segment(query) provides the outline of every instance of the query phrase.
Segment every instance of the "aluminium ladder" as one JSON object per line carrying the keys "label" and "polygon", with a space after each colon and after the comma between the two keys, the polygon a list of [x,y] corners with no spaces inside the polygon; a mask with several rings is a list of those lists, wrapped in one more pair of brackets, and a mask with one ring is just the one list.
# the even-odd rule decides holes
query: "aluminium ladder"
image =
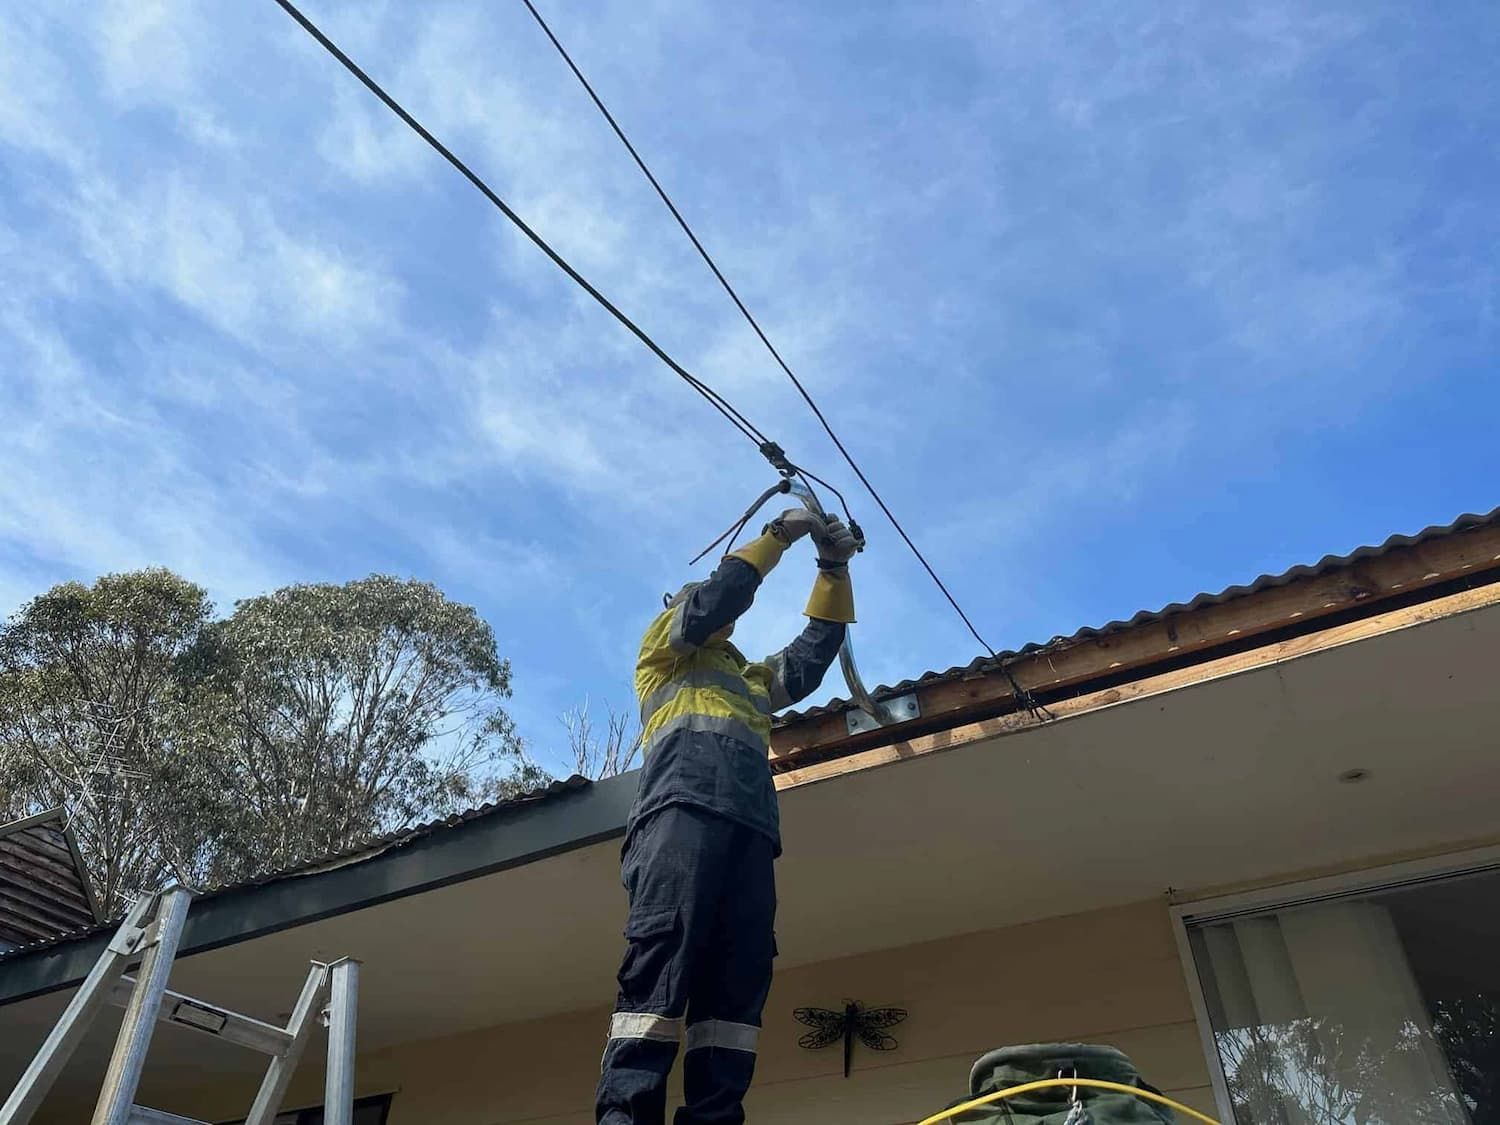
{"label": "aluminium ladder", "polygon": [[[134,1099],[157,1021],[187,1028],[270,1055],[270,1063],[244,1125],[272,1125],[300,1057],[320,1017],[325,1017],[328,1029],[328,1060],[325,1090],[324,1125],[352,1125],[355,1024],[359,962],[346,958],[327,964],[314,962],[286,1027],[280,1027],[167,990],[167,984],[192,897],[187,888],[177,885],[139,897],[0,1110],[0,1125],[27,1125],[104,1004],[113,1003],[126,1009],[91,1125],[204,1125],[191,1119],[136,1105]],[[139,969],[135,978],[124,975],[138,961]]]}

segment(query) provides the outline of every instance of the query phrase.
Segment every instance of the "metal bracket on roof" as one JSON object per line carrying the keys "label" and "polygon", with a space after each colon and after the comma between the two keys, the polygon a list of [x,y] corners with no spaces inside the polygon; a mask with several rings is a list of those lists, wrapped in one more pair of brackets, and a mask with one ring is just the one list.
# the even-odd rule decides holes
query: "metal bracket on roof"
{"label": "metal bracket on roof", "polygon": [[911,693],[873,703],[879,714],[878,718],[863,707],[852,708],[846,712],[847,731],[851,735],[880,729],[885,726],[909,721],[920,717],[920,707],[915,693]]}

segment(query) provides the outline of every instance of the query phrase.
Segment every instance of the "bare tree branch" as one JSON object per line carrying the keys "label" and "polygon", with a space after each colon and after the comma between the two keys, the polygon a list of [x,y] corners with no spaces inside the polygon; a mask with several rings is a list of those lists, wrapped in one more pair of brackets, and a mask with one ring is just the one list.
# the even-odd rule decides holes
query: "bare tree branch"
{"label": "bare tree branch", "polygon": [[601,735],[595,732],[589,702],[586,698],[583,703],[560,715],[560,720],[567,734],[568,746],[576,774],[597,780],[627,772],[634,767],[640,750],[640,735],[633,717],[627,712],[618,712],[607,704],[605,729]]}

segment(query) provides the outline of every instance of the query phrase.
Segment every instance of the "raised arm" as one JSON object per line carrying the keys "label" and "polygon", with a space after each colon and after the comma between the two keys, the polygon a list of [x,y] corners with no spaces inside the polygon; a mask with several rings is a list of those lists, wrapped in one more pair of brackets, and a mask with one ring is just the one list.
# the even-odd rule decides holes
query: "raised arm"
{"label": "raised arm", "polygon": [[846,631],[845,623],[812,618],[798,637],[779,652],[763,661],[771,670],[770,692],[772,709],[779,710],[796,704],[816,691],[840,650]]}
{"label": "raised arm", "polygon": [[819,572],[805,610],[809,622],[800,635],[787,646],[764,662],[771,671],[770,691],[773,708],[779,710],[799,702],[817,689],[843,643],[847,625],[855,621],[854,606],[847,564],[857,545],[852,535],[841,522],[834,520],[817,536]]}
{"label": "raised arm", "polygon": [[[667,639],[673,652],[684,655],[704,645],[713,635],[731,624],[751,606],[755,593],[774,560],[762,571],[738,554],[725,557],[708,579],[687,589],[685,594],[678,594]],[[773,552],[765,549],[764,553],[768,558]]]}
{"label": "raised arm", "polygon": [[822,521],[803,509],[790,509],[766,526],[759,537],[725,557],[708,579],[684,589],[670,602],[671,618],[667,639],[672,651],[683,656],[704,645],[714,635],[735,622],[751,605],[758,587],[793,542],[810,533],[824,535]]}

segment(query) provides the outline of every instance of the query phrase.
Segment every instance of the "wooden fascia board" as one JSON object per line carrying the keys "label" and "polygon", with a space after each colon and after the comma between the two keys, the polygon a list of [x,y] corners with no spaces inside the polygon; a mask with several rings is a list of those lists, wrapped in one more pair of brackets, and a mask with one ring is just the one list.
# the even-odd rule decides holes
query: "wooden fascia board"
{"label": "wooden fascia board", "polygon": [[[1217,647],[1241,646],[1254,638],[1357,609],[1377,613],[1384,602],[1500,567],[1500,528],[1480,528],[1409,546],[1224,602],[1183,611],[1107,635],[1068,641],[1016,658],[1008,668],[1022,688],[1042,696],[1087,687],[1088,683],[1200,654],[1208,658]],[[949,718],[957,724],[977,713],[990,713],[1016,707],[1014,692],[1003,674],[993,671],[916,688],[921,718],[914,722],[851,737],[842,711],[785,724],[773,731],[771,761],[793,769],[799,758],[892,743],[903,729],[930,730],[934,721]]]}
{"label": "wooden fascia board", "polygon": [[1297,637],[1098,691],[1049,705],[1055,719],[1037,719],[1022,710],[788,770],[774,778],[780,791],[1028,730],[1053,722],[1249,671],[1468,612],[1500,605],[1500,582],[1496,582]]}

